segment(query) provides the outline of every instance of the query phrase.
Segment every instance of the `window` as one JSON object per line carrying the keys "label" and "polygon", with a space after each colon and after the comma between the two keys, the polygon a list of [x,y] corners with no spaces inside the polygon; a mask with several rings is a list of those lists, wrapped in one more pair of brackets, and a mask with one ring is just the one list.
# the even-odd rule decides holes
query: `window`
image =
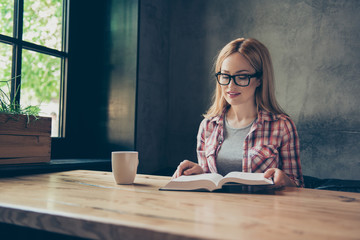
{"label": "window", "polygon": [[7,91],[12,101],[14,101],[24,107],[31,105],[40,107],[40,116],[52,117],[52,137],[64,137],[64,112],[65,86],[67,73],[68,55],[67,41],[68,21],[68,8],[69,0],[0,0],[0,82],[0,87],[3,91]]}

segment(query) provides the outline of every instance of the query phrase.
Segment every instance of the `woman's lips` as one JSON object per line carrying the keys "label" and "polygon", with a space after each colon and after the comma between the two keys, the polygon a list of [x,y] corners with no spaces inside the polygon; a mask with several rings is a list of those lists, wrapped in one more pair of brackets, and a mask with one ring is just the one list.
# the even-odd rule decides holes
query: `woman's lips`
{"label": "woman's lips", "polygon": [[227,95],[231,98],[233,98],[237,97],[242,93],[236,92],[227,92]]}

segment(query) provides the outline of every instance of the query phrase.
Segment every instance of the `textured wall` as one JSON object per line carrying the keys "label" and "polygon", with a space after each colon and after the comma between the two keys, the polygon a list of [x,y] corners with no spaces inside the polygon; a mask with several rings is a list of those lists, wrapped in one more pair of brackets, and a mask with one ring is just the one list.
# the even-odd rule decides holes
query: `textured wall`
{"label": "textured wall", "polygon": [[168,1],[160,0],[154,0],[150,1],[141,1],[140,9],[139,32],[138,80],[137,89],[137,115],[136,148],[139,152],[139,157],[140,161],[139,168],[139,172],[154,173],[159,172],[159,169],[166,168],[167,130],[168,123],[167,118],[168,104],[169,64],[169,51],[168,34],[169,30],[168,17]]}
{"label": "textured wall", "polygon": [[[301,142],[301,155],[304,174],[317,177],[327,178],[359,179],[360,162],[356,153],[360,146],[360,117],[359,100],[360,26],[360,1],[328,1],[322,0],[316,1],[280,0],[276,1],[256,0],[203,0],[189,1],[183,0],[159,1],[141,0],[141,6],[150,4],[154,12],[163,12],[158,16],[166,31],[162,32],[161,27],[154,31],[155,37],[142,25],[150,22],[157,26],[154,16],[141,14],[140,26],[140,55],[148,60],[141,59],[139,67],[148,65],[164,74],[161,83],[168,95],[160,93],[161,97],[167,98],[165,108],[161,107],[159,121],[162,121],[165,113],[167,117],[166,135],[155,141],[166,143],[166,150],[162,150],[162,166],[169,166],[173,168],[184,158],[195,160],[195,140],[198,126],[202,115],[209,105],[215,81],[212,75],[212,65],[218,50],[229,41],[238,37],[255,37],[268,46],[273,58],[276,80],[276,91],[279,102],[294,120],[298,128]],[[168,62],[153,63],[151,59],[164,59],[168,53]],[[150,115],[156,120],[157,109]],[[145,50],[149,48],[158,49],[151,52]],[[139,77],[144,72],[140,67]]]}

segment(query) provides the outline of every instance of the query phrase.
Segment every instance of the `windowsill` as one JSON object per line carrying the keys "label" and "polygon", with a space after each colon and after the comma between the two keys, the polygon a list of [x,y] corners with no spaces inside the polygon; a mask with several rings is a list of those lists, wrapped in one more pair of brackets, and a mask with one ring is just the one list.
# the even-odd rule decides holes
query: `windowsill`
{"label": "windowsill", "polygon": [[30,164],[24,164],[4,165],[0,165],[0,177],[9,177],[21,175],[37,174],[40,173],[55,172],[73,170],[79,169],[86,170],[94,170],[107,171],[111,171],[111,161],[108,159],[55,159],[57,160],[52,160],[48,163]]}

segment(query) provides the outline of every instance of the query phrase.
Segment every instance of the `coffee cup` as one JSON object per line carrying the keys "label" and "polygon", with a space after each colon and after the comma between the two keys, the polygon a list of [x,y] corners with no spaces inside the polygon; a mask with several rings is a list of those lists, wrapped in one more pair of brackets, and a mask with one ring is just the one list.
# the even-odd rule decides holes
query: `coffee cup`
{"label": "coffee cup", "polygon": [[112,170],[115,181],[118,184],[133,184],[137,172],[138,162],[139,164],[138,156],[138,152],[134,151],[114,151],[116,152],[112,152]]}

